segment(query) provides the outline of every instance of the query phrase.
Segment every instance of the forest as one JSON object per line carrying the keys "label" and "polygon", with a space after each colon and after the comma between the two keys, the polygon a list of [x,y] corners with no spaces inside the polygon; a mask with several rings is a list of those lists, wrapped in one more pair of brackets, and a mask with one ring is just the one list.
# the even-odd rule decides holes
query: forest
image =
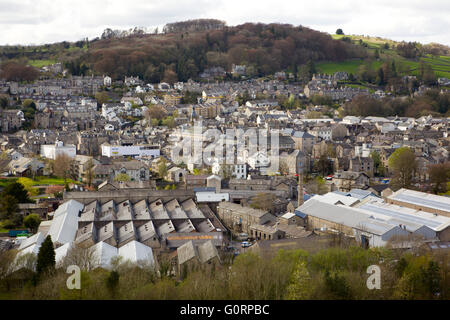
{"label": "forest", "polygon": [[[360,300],[371,299],[448,299],[450,286],[448,254],[426,251],[421,253],[400,251],[386,248],[375,248],[367,249],[351,246],[326,248],[316,251],[308,251],[301,249],[281,250],[269,253],[248,252],[239,255],[231,262],[222,261],[219,265],[199,265],[184,269],[181,277],[168,274],[168,261],[160,260],[159,267],[155,270],[145,263],[135,264],[117,259],[110,270],[99,268],[95,269],[89,268],[89,256],[79,251],[70,251],[61,268],[54,268],[54,253],[49,252],[35,256],[23,256],[20,261],[22,268],[12,273],[7,272],[14,263],[14,250],[0,252],[0,298],[5,299],[158,299],[171,300],[183,299],[194,300],[229,299],[256,300],[305,300],[328,299]],[[69,290],[66,286],[67,277],[66,266],[76,263],[81,269],[81,290]],[[373,265],[379,266],[380,282],[379,289],[368,289],[367,282],[370,275],[366,270]],[[51,241],[48,247],[51,252]]]}
{"label": "forest", "polygon": [[268,75],[281,70],[290,69],[296,74],[298,67],[312,61],[341,61],[352,58],[362,58],[366,56],[364,48],[341,41],[333,40],[329,35],[305,27],[279,24],[261,24],[247,23],[234,27],[224,27],[220,29],[194,32],[185,31],[181,32],[130,37],[123,39],[111,39],[101,40],[91,43],[89,52],[78,59],[78,64],[85,63],[98,73],[108,74],[115,78],[122,78],[126,75],[134,74],[149,82],[167,81],[165,82],[184,81],[197,77],[198,73],[209,67],[220,66],[227,70],[231,69],[232,64],[246,64],[251,75],[258,76]]}
{"label": "forest", "polygon": [[176,81],[186,81],[190,78],[197,78],[199,73],[209,67],[220,66],[230,71],[232,64],[246,65],[249,76],[259,76],[268,75],[281,70],[289,70],[295,74],[301,66],[311,61],[342,61],[350,59],[367,57],[367,51],[364,47],[343,41],[335,40],[329,35],[306,27],[281,24],[246,23],[241,25],[229,27],[222,20],[205,19],[167,24],[164,29],[164,33],[142,34],[142,32],[129,32],[127,36],[114,36],[115,32],[107,29],[101,38],[80,41],[73,45],[66,42],[36,47],[0,47],[0,57],[4,60],[13,59],[20,64],[21,60],[46,59],[58,56],[70,73],[76,75],[87,74],[91,71],[98,75],[107,74],[116,79],[121,79],[125,76],[133,75],[152,83],[163,81],[172,83]]}

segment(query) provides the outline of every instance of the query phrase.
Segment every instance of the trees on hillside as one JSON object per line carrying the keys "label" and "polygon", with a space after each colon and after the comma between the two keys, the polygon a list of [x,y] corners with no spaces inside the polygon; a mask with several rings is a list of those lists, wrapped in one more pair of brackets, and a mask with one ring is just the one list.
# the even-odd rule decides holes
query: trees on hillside
{"label": "trees on hillside", "polygon": [[8,81],[32,81],[36,80],[39,76],[39,71],[33,67],[17,63],[17,62],[10,61],[10,62],[3,63],[0,67],[0,79],[4,79]]}

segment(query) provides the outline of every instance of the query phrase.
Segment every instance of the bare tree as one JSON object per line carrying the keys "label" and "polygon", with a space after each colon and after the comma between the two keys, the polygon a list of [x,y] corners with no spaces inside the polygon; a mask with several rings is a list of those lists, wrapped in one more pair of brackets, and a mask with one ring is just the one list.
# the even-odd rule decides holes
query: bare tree
{"label": "bare tree", "polygon": [[53,164],[53,172],[56,176],[65,178],[64,179],[64,183],[66,184],[67,177],[69,176],[72,159],[71,157],[64,153],[63,153],[55,157]]}
{"label": "bare tree", "polygon": [[75,243],[68,251],[66,256],[60,265],[64,268],[70,265],[77,265],[80,269],[88,271],[94,269],[97,265],[97,258],[95,252],[94,247],[86,248]]}

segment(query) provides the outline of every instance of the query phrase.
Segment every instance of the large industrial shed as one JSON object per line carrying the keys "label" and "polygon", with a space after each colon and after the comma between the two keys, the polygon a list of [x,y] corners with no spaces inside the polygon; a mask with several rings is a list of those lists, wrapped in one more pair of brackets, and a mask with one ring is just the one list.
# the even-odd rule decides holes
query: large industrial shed
{"label": "large industrial shed", "polygon": [[445,216],[440,215],[424,211],[387,203],[375,202],[366,202],[357,207],[379,219],[381,219],[393,224],[401,225],[404,229],[413,234],[419,235],[426,239],[434,239],[438,238],[442,241],[450,241],[450,218]]}
{"label": "large industrial shed", "polygon": [[445,216],[450,217],[450,197],[441,196],[407,189],[402,188],[386,198],[386,202],[389,203],[418,210],[425,211],[436,214]]}
{"label": "large industrial shed", "polygon": [[308,225],[311,229],[323,232],[342,232],[348,236],[355,237],[356,241],[364,246],[370,246],[374,247],[383,246],[394,236],[405,236],[409,234],[408,232],[397,225],[393,225],[373,218],[372,216],[357,209],[343,205],[336,205],[316,200],[314,196],[296,210],[306,215]]}
{"label": "large industrial shed", "polygon": [[342,232],[350,236],[354,236],[356,240],[366,246],[384,246],[386,242],[396,236],[416,236],[425,240],[437,240],[446,241],[450,240],[450,218],[444,216],[414,208],[401,206],[383,202],[381,198],[368,197],[360,201],[355,197],[330,193],[323,195],[316,195],[294,211],[306,217],[308,225],[311,229],[324,232]]}

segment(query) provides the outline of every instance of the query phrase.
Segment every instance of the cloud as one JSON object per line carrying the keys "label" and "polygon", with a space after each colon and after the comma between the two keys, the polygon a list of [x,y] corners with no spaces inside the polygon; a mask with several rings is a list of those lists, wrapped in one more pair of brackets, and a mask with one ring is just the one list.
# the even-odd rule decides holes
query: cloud
{"label": "cloud", "polygon": [[24,0],[18,1],[0,0],[0,44],[34,44],[62,41],[75,41],[85,37],[93,38],[99,36],[105,28],[126,29],[137,26],[148,27],[163,26],[165,23],[200,18],[214,18],[225,20],[230,26],[248,22],[261,22],[265,23],[276,22],[307,26],[321,31],[333,33],[338,28],[342,28],[346,34],[361,34],[391,38],[395,40],[417,41],[425,43],[436,42],[450,45],[450,1],[436,0],[423,1],[415,0],[374,0],[370,1],[330,0],[301,1],[233,0],[164,0],[124,0],[62,0],[58,1],[44,0]]}

